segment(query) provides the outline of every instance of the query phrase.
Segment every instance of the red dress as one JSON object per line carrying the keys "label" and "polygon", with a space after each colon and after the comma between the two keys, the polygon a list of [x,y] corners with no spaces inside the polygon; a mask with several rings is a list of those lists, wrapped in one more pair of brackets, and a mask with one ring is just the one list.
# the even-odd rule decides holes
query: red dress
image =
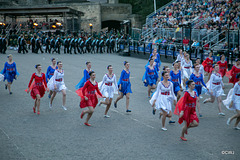
{"label": "red dress", "polygon": [[194,120],[197,121],[199,124],[199,120],[196,113],[196,107],[197,95],[195,91],[194,92],[194,97],[191,96],[188,92],[187,90],[182,98],[183,98],[182,102],[183,103],[179,105],[181,106],[180,112],[183,111],[184,111],[183,117],[179,118],[179,124],[180,124],[185,120],[187,123],[187,128]]}
{"label": "red dress", "polygon": [[233,83],[234,84],[239,81],[236,77],[237,74],[240,73],[240,68],[238,68],[234,65],[230,71],[230,75],[233,77],[230,79],[229,78],[229,83]]}
{"label": "red dress", "polygon": [[[95,85],[94,85],[88,80],[84,85],[82,88],[82,93],[83,97],[81,97],[80,108],[84,108],[90,106],[94,108],[95,108],[98,103],[97,95],[96,95],[95,91],[97,91],[97,93],[101,96],[102,96],[101,91],[100,93],[98,86],[98,85],[97,81]],[[84,96],[85,96],[89,99],[87,100],[85,100]]]}
{"label": "red dress", "polygon": [[218,61],[217,63],[219,66],[219,72],[223,78],[225,76],[228,66],[227,62],[226,60],[223,64],[221,61]]}
{"label": "red dress", "polygon": [[212,71],[213,59],[214,58],[211,59],[208,57],[203,61],[202,65],[204,66],[204,70],[209,73]]}
{"label": "red dress", "polygon": [[31,94],[32,98],[35,99],[36,99],[36,95],[39,94],[41,98],[44,96],[45,92],[46,91],[45,86],[47,86],[45,75],[43,72],[41,75],[41,77],[37,76],[37,74],[35,73],[33,73],[31,79],[28,86],[29,89],[32,83],[33,79],[35,80],[32,87]]}

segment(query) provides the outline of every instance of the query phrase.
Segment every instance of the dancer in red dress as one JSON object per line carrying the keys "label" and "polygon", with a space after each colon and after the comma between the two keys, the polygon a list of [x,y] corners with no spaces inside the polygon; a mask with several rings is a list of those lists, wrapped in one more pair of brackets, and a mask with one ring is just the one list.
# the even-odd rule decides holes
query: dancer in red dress
{"label": "dancer in red dress", "polygon": [[221,56],[221,60],[216,63],[219,65],[219,73],[220,73],[222,77],[224,77],[227,71],[228,67],[227,61],[225,60],[225,56],[223,53]]}
{"label": "dancer in red dress", "polygon": [[185,123],[182,129],[181,137],[180,137],[183,141],[187,141],[187,140],[184,136],[184,134],[188,134],[187,133],[188,128],[197,127],[199,123],[199,120],[196,113],[196,108],[197,94],[194,90],[195,86],[195,82],[191,80],[189,80],[188,82],[187,80],[188,89],[185,93],[182,99],[182,100],[179,101],[176,107],[177,109],[177,106],[180,112],[179,121],[178,121],[180,125],[184,120],[184,124]]}
{"label": "dancer in red dress", "polygon": [[81,116],[80,114],[81,120],[86,113],[88,114],[88,115],[84,124],[87,126],[91,126],[88,122],[92,115],[96,106],[98,103],[97,95],[96,95],[95,91],[97,91],[97,92],[102,98],[106,98],[107,97],[103,96],[102,95],[98,88],[98,84],[95,80],[96,75],[94,71],[92,71],[88,74],[90,75],[90,80],[87,81],[84,85],[82,89],[82,95],[80,104],[80,108],[84,108],[88,107],[88,110],[86,110],[82,111]]}
{"label": "dancer in red dress", "polygon": [[238,79],[236,77],[237,74],[240,73],[240,59],[236,59],[236,65],[234,65],[230,71],[230,76],[229,83],[233,83],[233,87],[237,81],[238,83]]}
{"label": "dancer in red dress", "polygon": [[[36,113],[36,106],[37,108],[37,113],[39,116],[40,112],[40,99],[44,96],[46,89],[47,91],[49,91],[48,87],[47,90],[46,88],[47,86],[45,74],[41,72],[42,68],[40,64],[38,64],[34,67],[37,69],[37,72],[32,74],[32,76],[28,86],[27,93],[29,93],[31,89],[31,97],[36,100],[35,101],[33,109],[33,112]],[[33,80],[34,80],[35,80],[34,83]],[[32,81],[33,83],[32,85]]]}
{"label": "dancer in red dress", "polygon": [[210,74],[212,70],[213,60],[212,55],[212,51],[209,53],[209,57],[208,57],[204,60],[202,64],[204,67],[205,73],[206,71],[206,76],[209,76],[208,81],[210,79],[209,72]]}

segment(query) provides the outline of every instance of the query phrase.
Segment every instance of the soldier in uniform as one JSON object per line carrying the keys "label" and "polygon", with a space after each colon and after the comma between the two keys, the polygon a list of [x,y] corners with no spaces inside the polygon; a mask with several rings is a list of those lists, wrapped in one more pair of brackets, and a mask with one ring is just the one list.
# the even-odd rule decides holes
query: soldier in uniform
{"label": "soldier in uniform", "polygon": [[115,40],[113,36],[110,41],[110,53],[114,53],[115,51]]}
{"label": "soldier in uniform", "polygon": [[100,51],[100,53],[103,53],[104,41],[102,37],[101,38],[101,39],[99,43]]}
{"label": "soldier in uniform", "polygon": [[7,46],[7,41],[6,36],[7,35],[3,36],[2,41],[2,53],[5,54],[6,54]]}
{"label": "soldier in uniform", "polygon": [[81,54],[84,54],[86,52],[84,50],[85,42],[83,38],[82,39],[80,43],[80,48]]}
{"label": "soldier in uniform", "polygon": [[64,42],[64,54],[69,53],[69,42],[68,37],[65,36],[64,40],[63,44]]}
{"label": "soldier in uniform", "polygon": [[75,40],[74,36],[72,36],[70,43],[70,54],[72,54],[72,50],[73,48],[75,55],[76,53]]}
{"label": "soldier in uniform", "polygon": [[91,53],[95,53],[95,51],[96,39],[93,38],[91,45]]}
{"label": "soldier in uniform", "polygon": [[36,39],[35,35],[31,38],[30,43],[32,47],[32,53],[35,53]]}
{"label": "soldier in uniform", "polygon": [[41,45],[41,41],[39,37],[40,36],[37,36],[36,43],[36,51],[37,55],[38,53],[39,48],[42,54],[43,52]]}
{"label": "soldier in uniform", "polygon": [[52,50],[53,48],[53,50],[52,54],[54,52],[55,42],[54,37],[52,35],[50,42],[50,54]]}
{"label": "soldier in uniform", "polygon": [[27,44],[25,38],[25,36],[23,36],[20,42],[21,50],[21,52],[22,50],[24,55],[26,50],[26,53],[28,53],[27,46],[26,48]]}
{"label": "soldier in uniform", "polygon": [[57,52],[56,53],[60,54],[61,41],[59,35],[58,36],[55,42],[55,47],[53,52]]}
{"label": "soldier in uniform", "polygon": [[46,46],[45,53],[51,53],[50,46],[50,39],[48,35],[47,36],[45,39],[45,44]]}
{"label": "soldier in uniform", "polygon": [[22,35],[22,33],[18,38],[18,53],[21,53],[21,45],[20,42],[21,44]]}
{"label": "soldier in uniform", "polygon": [[108,37],[106,41],[107,53],[110,53],[110,39]]}

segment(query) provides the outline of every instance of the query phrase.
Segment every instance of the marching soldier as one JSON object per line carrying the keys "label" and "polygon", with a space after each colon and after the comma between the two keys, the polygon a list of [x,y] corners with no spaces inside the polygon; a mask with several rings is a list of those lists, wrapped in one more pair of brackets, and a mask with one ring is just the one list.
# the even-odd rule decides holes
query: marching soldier
{"label": "marching soldier", "polygon": [[46,46],[45,53],[51,53],[50,46],[50,39],[48,35],[47,36],[45,39],[45,44]]}
{"label": "marching soldier", "polygon": [[52,54],[54,52],[55,42],[54,37],[52,35],[50,42],[50,54],[52,50],[53,48],[53,50]]}
{"label": "marching soldier", "polygon": [[6,54],[7,46],[7,41],[6,36],[7,35],[3,36],[2,41],[2,53],[5,54]]}
{"label": "marching soldier", "polygon": [[24,55],[26,50],[26,53],[28,53],[27,46],[26,48],[27,42],[26,44],[25,36],[23,36],[20,43],[21,49],[23,52]]}
{"label": "marching soldier", "polygon": [[38,53],[39,48],[42,54],[43,52],[41,46],[41,41],[39,37],[39,35],[36,40],[36,51],[37,55]]}
{"label": "marching soldier", "polygon": [[35,35],[31,38],[30,42],[32,47],[32,53],[35,53],[35,51],[36,47],[35,49],[36,43],[36,39]]}
{"label": "marching soldier", "polygon": [[64,44],[64,54],[69,53],[69,41],[67,37],[65,35]]}

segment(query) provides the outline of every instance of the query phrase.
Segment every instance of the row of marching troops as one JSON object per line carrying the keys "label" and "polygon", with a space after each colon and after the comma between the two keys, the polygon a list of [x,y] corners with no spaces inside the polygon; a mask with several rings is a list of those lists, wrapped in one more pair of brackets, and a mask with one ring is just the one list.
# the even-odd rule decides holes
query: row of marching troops
{"label": "row of marching troops", "polygon": [[[29,48],[33,53],[38,53],[39,51],[42,53],[49,53],[51,54],[56,53],[60,54],[62,48],[65,54],[67,53],[70,54],[75,53],[73,54],[81,53],[79,54],[90,53],[110,53],[117,52],[120,48],[120,44],[123,44],[126,40],[124,36],[119,37],[121,36],[112,35],[108,37],[105,37],[101,36],[100,38],[91,36],[82,36],[80,35],[75,37],[72,35],[60,37],[59,35],[55,36],[49,36],[44,34],[40,36],[36,34],[29,36],[28,37],[23,34],[24,35],[20,35],[17,39],[17,46],[15,50],[18,50],[18,53],[24,53],[22,54],[28,53]],[[0,44],[2,46],[6,46],[0,48],[4,48],[4,54],[7,48],[7,42],[8,42],[6,37],[2,38],[2,36],[1,35]],[[2,43],[5,39],[6,43]]]}

